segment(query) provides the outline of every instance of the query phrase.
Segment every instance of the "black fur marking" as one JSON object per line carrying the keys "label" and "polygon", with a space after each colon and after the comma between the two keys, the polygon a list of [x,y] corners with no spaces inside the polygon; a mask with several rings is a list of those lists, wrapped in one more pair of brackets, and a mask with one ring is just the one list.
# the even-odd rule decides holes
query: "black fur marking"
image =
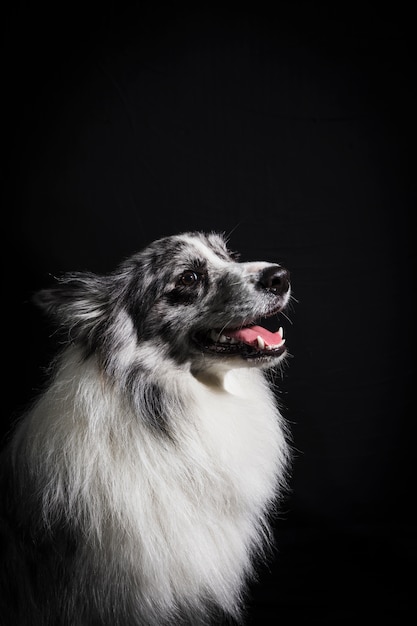
{"label": "black fur marking", "polygon": [[123,302],[134,324],[137,334],[138,341],[149,338],[148,327],[146,323],[147,315],[152,307],[158,295],[158,288],[156,282],[148,285],[146,290],[143,288],[144,280],[140,274],[133,278],[128,285],[123,295]]}
{"label": "black fur marking", "polygon": [[167,399],[161,386],[154,382],[148,384],[143,399],[144,401],[141,405],[141,410],[144,417],[151,427],[157,431],[171,438],[173,436],[169,425],[166,420],[168,413],[166,407]]}
{"label": "black fur marking", "polygon": [[142,389],[140,400],[140,405],[134,407],[135,411],[138,411],[149,427],[157,434],[162,434],[170,439],[174,439],[170,425],[167,420],[169,413],[167,406],[169,399],[164,392],[163,387],[155,382],[149,382],[149,374],[146,375],[142,367],[137,367],[131,369],[126,379],[126,387],[129,391],[132,402],[135,406],[137,395],[135,391],[139,379],[144,377],[145,374],[146,385],[140,388]]}
{"label": "black fur marking", "polygon": [[168,303],[173,306],[180,305],[190,305],[195,303],[198,299],[201,293],[196,289],[178,286],[174,289],[166,294],[165,298]]}

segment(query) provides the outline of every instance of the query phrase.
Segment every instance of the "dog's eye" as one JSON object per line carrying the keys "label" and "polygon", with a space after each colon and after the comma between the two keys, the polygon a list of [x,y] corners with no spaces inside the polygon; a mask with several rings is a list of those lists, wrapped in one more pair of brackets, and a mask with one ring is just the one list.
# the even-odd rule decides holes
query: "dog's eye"
{"label": "dog's eye", "polygon": [[200,275],[197,273],[193,271],[189,270],[190,271],[186,271],[180,276],[179,283],[180,284],[187,287],[197,284],[200,279]]}

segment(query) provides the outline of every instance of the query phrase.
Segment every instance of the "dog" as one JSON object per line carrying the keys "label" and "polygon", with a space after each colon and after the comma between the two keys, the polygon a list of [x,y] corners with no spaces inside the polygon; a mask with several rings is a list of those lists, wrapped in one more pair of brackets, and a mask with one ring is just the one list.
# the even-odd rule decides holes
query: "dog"
{"label": "dog", "polygon": [[220,233],[188,232],[160,238],[124,261],[110,274],[68,273],[57,279],[53,287],[36,293],[35,302],[54,319],[63,346],[51,365],[47,386],[15,427],[2,459],[2,532],[3,536],[2,625],[7,626],[159,626],[175,623],[192,625],[240,620],[244,611],[248,583],[256,573],[256,562],[267,555],[272,542],[271,520],[286,489],[290,457],[289,435],[271,384],[270,373],[285,361],[286,347],[282,329],[269,331],[258,320],[274,317],[289,304],[291,289],[288,271],[278,263],[240,262]]}

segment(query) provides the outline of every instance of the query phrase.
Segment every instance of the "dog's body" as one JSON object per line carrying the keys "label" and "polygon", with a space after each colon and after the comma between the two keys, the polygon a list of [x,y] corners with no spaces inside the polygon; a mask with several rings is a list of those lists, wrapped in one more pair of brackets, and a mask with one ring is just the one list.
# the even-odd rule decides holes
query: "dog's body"
{"label": "dog's body", "polygon": [[288,303],[290,289],[286,270],[270,263],[237,263],[231,256],[221,235],[189,233],[159,240],[121,264],[115,272],[107,276],[76,274],[66,275],[55,289],[39,292],[38,303],[55,315],[68,342],[55,364],[51,383],[19,425],[6,452],[4,478],[7,497],[3,523],[6,549],[2,624],[25,626],[160,626],[173,623],[199,624],[216,612],[236,617],[240,613],[245,582],[252,573],[253,561],[269,543],[268,517],[284,484],[288,454],[282,420],[263,370],[278,364],[285,353],[282,331],[273,334],[254,324],[256,318],[274,315]]}

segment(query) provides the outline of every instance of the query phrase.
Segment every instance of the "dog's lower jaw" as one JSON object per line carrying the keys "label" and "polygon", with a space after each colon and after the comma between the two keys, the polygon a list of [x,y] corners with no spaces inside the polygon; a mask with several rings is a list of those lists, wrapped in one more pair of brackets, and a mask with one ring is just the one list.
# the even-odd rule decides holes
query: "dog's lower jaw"
{"label": "dog's lower jaw", "polygon": [[234,370],[249,369],[247,370],[259,369],[265,371],[279,369],[285,362],[287,355],[287,350],[284,348],[280,353],[267,355],[259,355],[258,357],[244,358],[239,355],[231,356],[218,356],[205,353],[201,353],[190,361],[190,371],[197,379],[210,385],[223,386],[223,380],[227,373]]}

